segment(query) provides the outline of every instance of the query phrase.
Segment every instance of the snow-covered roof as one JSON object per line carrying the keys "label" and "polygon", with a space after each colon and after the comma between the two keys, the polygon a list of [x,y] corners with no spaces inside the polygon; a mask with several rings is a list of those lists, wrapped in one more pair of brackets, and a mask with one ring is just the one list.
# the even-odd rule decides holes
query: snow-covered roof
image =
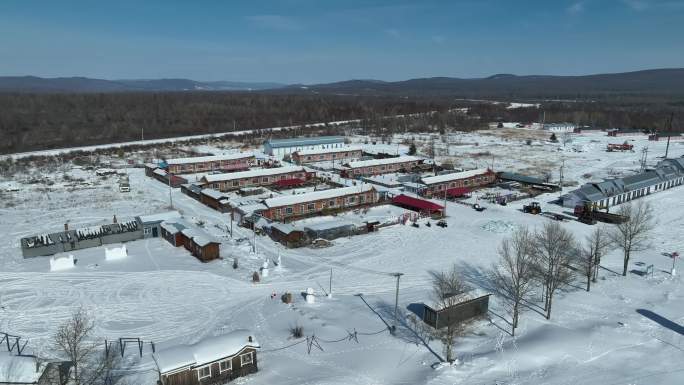
{"label": "snow-covered roof", "polygon": [[153,173],[162,176],[166,176],[167,174],[167,172],[165,170],[158,168],[154,170]]}
{"label": "snow-covered roof", "polygon": [[316,149],[300,150],[295,152],[301,156],[311,155],[315,155],[333,153],[337,153],[353,151],[360,151],[363,149],[359,146],[349,146],[345,147],[330,148],[320,149]]}
{"label": "snow-covered roof", "polygon": [[209,183],[256,177],[278,175],[288,173],[304,171],[304,168],[300,166],[286,166],[282,167],[263,169],[258,169],[240,172],[215,174],[207,175],[203,178]]}
{"label": "snow-covered roof", "polygon": [[165,162],[169,165],[175,165],[184,164],[201,163],[215,161],[219,161],[240,159],[244,159],[254,157],[254,154],[250,152],[238,152],[240,153],[235,153],[220,155],[193,157],[182,158],[170,159]]}
{"label": "snow-covered roof", "polygon": [[367,167],[384,165],[401,163],[421,161],[424,159],[418,157],[412,156],[401,156],[399,157],[367,160],[363,161],[354,161],[347,164],[348,167],[353,168]]}
{"label": "snow-covered roof", "polygon": [[281,233],[285,234],[289,234],[295,231],[300,231],[294,225],[290,224],[275,222],[269,225],[272,227],[280,231]]}
{"label": "snow-covered roof", "polygon": [[349,220],[339,219],[332,220],[312,223],[305,226],[305,230],[315,231],[316,232],[349,227],[353,227],[354,223]]}
{"label": "snow-covered roof", "polygon": [[477,169],[459,172],[429,177],[425,177],[421,179],[422,183],[427,185],[441,183],[449,182],[451,181],[469,178],[480,175],[486,174],[489,170],[485,168]]}
{"label": "snow-covered roof", "polygon": [[308,193],[282,196],[264,200],[264,204],[269,208],[276,207],[287,206],[295,204],[328,199],[354,194],[366,192],[373,190],[373,186],[366,184],[361,184],[358,186],[346,187],[312,192]]}
{"label": "snow-covered roof", "polygon": [[268,207],[261,203],[256,203],[252,204],[248,204],[239,206],[237,206],[237,209],[241,212],[246,215],[250,215],[254,213],[254,212],[261,211],[268,209]]}
{"label": "snow-covered roof", "polygon": [[202,189],[201,194],[205,195],[211,198],[218,200],[224,197],[225,193],[212,189]]}
{"label": "snow-covered roof", "polygon": [[297,138],[277,139],[273,139],[267,140],[264,144],[272,148],[291,147],[313,145],[322,145],[329,144],[344,143],[345,139],[341,136],[322,136],[320,137],[307,137]]}
{"label": "snow-covered roof", "polygon": [[142,223],[159,222],[172,220],[174,219],[181,218],[181,214],[177,211],[170,211],[168,212],[161,213],[139,216],[137,217]]}
{"label": "snow-covered roof", "polygon": [[492,294],[480,289],[473,289],[462,293],[458,294],[447,297],[445,300],[440,301],[433,299],[422,302],[427,306],[436,311],[442,310],[471,300]]}
{"label": "snow-covered roof", "polygon": [[29,356],[19,356],[6,352],[0,352],[0,384],[30,384],[37,383],[46,368],[46,363],[41,363],[37,368],[35,357]]}
{"label": "snow-covered roof", "polygon": [[[261,348],[251,331],[239,329],[224,335],[206,338],[194,344],[177,346],[154,353],[154,358],[161,374],[187,367],[197,367],[236,355],[246,347]],[[251,343],[249,340],[250,336],[252,339]]]}

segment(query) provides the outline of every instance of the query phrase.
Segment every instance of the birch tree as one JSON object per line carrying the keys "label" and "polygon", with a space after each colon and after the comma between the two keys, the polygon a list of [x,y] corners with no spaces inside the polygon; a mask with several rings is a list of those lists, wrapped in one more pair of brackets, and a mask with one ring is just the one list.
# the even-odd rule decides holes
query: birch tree
{"label": "birch tree", "polygon": [[521,302],[528,297],[533,288],[535,273],[535,260],[533,254],[534,250],[532,246],[533,236],[527,228],[520,228],[512,235],[510,239],[504,239],[498,249],[500,260],[495,269],[495,281],[497,289],[507,302],[512,316],[512,335],[515,335],[515,330],[518,324]]}
{"label": "birch tree", "polygon": [[623,251],[623,276],[626,276],[631,255],[632,252],[644,250],[648,245],[649,236],[654,226],[654,213],[651,205],[647,202],[641,200],[634,204],[624,204],[619,207],[617,214],[630,218],[626,221],[615,225],[609,235],[614,244]]}

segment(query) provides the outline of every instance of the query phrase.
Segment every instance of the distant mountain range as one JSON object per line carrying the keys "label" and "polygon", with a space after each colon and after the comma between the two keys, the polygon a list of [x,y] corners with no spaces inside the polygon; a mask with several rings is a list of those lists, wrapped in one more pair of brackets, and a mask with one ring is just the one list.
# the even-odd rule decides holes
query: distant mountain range
{"label": "distant mountain range", "polygon": [[280,89],[279,92],[361,95],[441,96],[472,97],[572,98],[579,97],[629,95],[639,95],[684,96],[684,68],[676,69],[656,69],[622,73],[575,76],[557,76],[541,75],[519,76],[508,74],[499,74],[484,78],[467,79],[443,77],[423,78],[392,82],[386,82],[374,80],[352,80],[334,83],[310,85],[294,85]]}
{"label": "distant mountain range", "polygon": [[146,92],[217,91],[244,91],[274,89],[286,86],[278,83],[266,82],[198,81],[186,79],[133,79],[109,80],[79,77],[43,78],[31,76],[22,76],[18,77],[0,77],[0,92],[49,93],[98,93],[121,92]]}
{"label": "distant mountain range", "polygon": [[260,83],[220,81],[206,82],[184,79],[154,79],[108,80],[79,77],[61,78],[42,78],[30,76],[18,77],[0,77],[0,92],[69,93],[148,92],[213,91],[263,91],[276,93],[386,96],[443,96],[469,98],[492,97],[543,98],[560,98],[613,97],[624,95],[644,96],[684,97],[684,68],[656,69],[622,73],[573,76],[532,75],[520,76],[509,74],[499,74],[483,78],[472,78],[468,79],[444,77],[423,78],[392,82],[373,80],[353,80],[331,83],[307,85],[288,85],[264,82]]}

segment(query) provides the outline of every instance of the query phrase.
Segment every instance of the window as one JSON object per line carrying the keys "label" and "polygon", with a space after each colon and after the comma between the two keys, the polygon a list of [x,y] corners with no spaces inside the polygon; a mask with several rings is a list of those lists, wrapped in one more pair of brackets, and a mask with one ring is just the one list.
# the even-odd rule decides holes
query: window
{"label": "window", "polygon": [[287,207],[286,210],[286,214],[292,214],[293,212],[293,211],[292,207]]}
{"label": "window", "polygon": [[356,197],[352,196],[351,195],[348,199],[348,203],[350,204],[354,204],[356,200]]}
{"label": "window", "polygon": [[197,369],[199,370],[198,371],[198,379],[202,380],[200,379],[211,377],[211,365],[208,365]]}
{"label": "window", "polygon": [[230,371],[232,368],[232,361],[231,359],[227,359],[227,360],[222,361],[219,363],[220,369],[220,373],[227,372],[225,371]]}
{"label": "window", "polygon": [[331,200],[328,202],[328,206],[330,207],[334,207],[335,205],[335,200]]}
{"label": "window", "polygon": [[241,361],[241,366],[246,366],[244,365],[252,364],[253,360],[252,356],[252,352],[250,352],[246,354],[242,354],[240,357]]}
{"label": "window", "polygon": [[149,235],[151,232],[151,228],[147,227],[144,228],[144,233],[145,235]]}
{"label": "window", "polygon": [[315,204],[313,203],[309,203],[307,206],[308,210],[310,211],[314,211],[315,209]]}
{"label": "window", "polygon": [[364,195],[360,195],[359,198],[359,203],[363,203],[364,201],[365,196]]}
{"label": "window", "polygon": [[233,181],[233,186],[239,186],[239,182],[240,181],[237,180]]}
{"label": "window", "polygon": [[269,180],[268,177],[263,177],[262,179],[262,183],[268,183]]}

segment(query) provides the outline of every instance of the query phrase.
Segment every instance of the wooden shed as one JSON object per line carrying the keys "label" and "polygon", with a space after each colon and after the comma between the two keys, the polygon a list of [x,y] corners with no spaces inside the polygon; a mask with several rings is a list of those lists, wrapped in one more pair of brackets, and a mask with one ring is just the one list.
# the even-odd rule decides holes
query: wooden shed
{"label": "wooden shed", "polygon": [[292,224],[276,223],[271,224],[269,234],[272,239],[290,248],[303,246],[306,242],[306,236],[303,230],[295,228]]}
{"label": "wooden shed", "polygon": [[210,337],[191,345],[180,345],[161,350],[153,355],[159,374],[158,383],[162,385],[212,385],[224,384],[237,378],[258,372],[257,359],[257,351],[260,347],[251,331],[240,329],[221,336]]}

